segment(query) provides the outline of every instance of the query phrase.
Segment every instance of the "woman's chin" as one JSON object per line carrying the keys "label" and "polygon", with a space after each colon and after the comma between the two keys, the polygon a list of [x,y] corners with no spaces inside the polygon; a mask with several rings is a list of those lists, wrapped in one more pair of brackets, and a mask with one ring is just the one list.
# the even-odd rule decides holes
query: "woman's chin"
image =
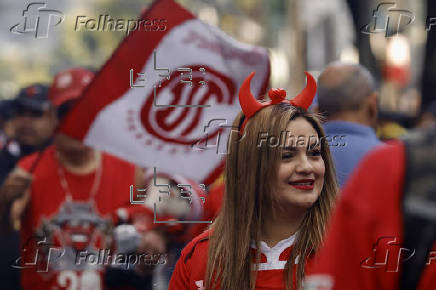
{"label": "woman's chin", "polygon": [[312,207],[316,201],[318,199],[306,199],[304,200],[283,200],[283,204],[282,205],[288,210],[295,210],[297,209],[306,210]]}

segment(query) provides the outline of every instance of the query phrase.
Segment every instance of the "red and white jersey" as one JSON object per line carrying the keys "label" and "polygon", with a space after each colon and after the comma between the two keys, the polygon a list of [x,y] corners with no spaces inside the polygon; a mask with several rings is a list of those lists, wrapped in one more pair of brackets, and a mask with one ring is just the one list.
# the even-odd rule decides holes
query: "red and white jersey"
{"label": "red and white jersey", "polygon": [[[184,248],[177,263],[170,282],[169,290],[181,290],[185,289],[194,290],[205,290],[205,278],[208,255],[209,239],[210,229],[195,238]],[[274,247],[270,248],[266,243],[260,242],[261,257],[256,283],[256,289],[285,289],[283,277],[285,264],[291,252],[295,240],[296,234],[277,243]],[[255,257],[256,249],[252,243],[253,262]],[[294,272],[294,287],[295,285],[295,270]]]}
{"label": "red and white jersey", "polygon": [[[102,275],[106,265],[101,261],[93,261],[98,255],[100,249],[110,249],[111,245],[112,214],[116,209],[129,203],[129,186],[134,183],[135,169],[134,165],[102,152],[102,164],[101,180],[94,199],[90,199],[90,190],[93,185],[96,171],[86,174],[73,174],[64,168],[65,177],[72,195],[72,201],[67,199],[58,175],[57,166],[61,166],[55,156],[54,145],[46,149],[33,174],[33,179],[30,191],[30,201],[22,221],[21,234],[22,253],[21,261],[24,266],[21,273],[23,289],[41,290],[84,289],[91,289],[95,290],[104,289]],[[18,165],[22,169],[29,171],[37,155],[33,154],[21,160]],[[77,255],[81,251],[86,251],[93,262],[78,262]]]}

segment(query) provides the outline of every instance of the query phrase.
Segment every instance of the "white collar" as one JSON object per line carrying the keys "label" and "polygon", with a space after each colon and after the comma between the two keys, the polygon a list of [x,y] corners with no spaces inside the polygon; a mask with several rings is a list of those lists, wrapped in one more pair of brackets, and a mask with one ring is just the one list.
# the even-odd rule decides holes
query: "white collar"
{"label": "white collar", "polygon": [[[265,255],[267,262],[259,264],[259,271],[266,270],[272,270],[283,269],[287,261],[280,261],[279,259],[284,250],[288,248],[294,244],[297,236],[298,232],[285,239],[280,241],[275,245],[273,247],[269,247],[264,241],[260,241],[260,247],[261,253]],[[251,244],[251,248],[256,249],[255,243],[252,239]],[[298,262],[299,258],[298,255],[295,260],[295,264],[299,263]]]}
{"label": "white collar", "polygon": [[[289,237],[285,239],[281,240],[275,245],[273,247],[269,247],[264,241],[260,241],[260,248],[262,253],[270,252],[272,251],[276,251],[279,249],[285,249],[290,246],[293,245],[297,236],[298,232],[296,232]],[[252,240],[251,243],[251,248],[256,249],[256,245],[254,240]]]}

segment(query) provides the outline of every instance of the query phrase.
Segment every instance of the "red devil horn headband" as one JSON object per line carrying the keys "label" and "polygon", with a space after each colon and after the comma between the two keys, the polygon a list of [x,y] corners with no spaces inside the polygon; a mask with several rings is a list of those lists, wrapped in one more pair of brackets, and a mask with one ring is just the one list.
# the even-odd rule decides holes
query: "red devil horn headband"
{"label": "red devil horn headband", "polygon": [[252,94],[250,89],[250,85],[251,81],[255,74],[253,71],[244,81],[239,91],[239,101],[243,112],[245,116],[245,119],[241,127],[241,133],[243,132],[245,125],[250,117],[260,110],[265,107],[283,102],[284,103],[288,103],[295,107],[299,107],[307,110],[311,104],[316,93],[316,83],[312,75],[307,72],[305,72],[307,78],[307,82],[306,87],[302,90],[303,91],[291,100],[286,100],[286,91],[282,89],[269,89],[268,95],[271,100],[266,102],[261,103],[256,100]]}

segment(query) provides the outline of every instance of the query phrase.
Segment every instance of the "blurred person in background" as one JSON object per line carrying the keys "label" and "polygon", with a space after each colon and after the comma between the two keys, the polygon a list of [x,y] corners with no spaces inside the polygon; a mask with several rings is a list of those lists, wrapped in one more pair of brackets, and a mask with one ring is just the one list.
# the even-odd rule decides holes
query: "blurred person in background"
{"label": "blurred person in background", "polygon": [[436,129],[434,125],[427,128],[411,131],[400,140],[394,140],[375,149],[366,156],[345,186],[342,196],[337,205],[327,232],[324,245],[321,249],[307,278],[305,290],[371,290],[375,289],[396,290],[428,290],[435,289],[436,281],[436,165]]}
{"label": "blurred person in background", "polygon": [[[211,219],[205,204],[210,200],[210,194],[205,194],[206,187],[199,185],[194,181],[177,174],[162,173],[156,172],[152,169],[144,169],[144,177],[146,188],[142,189],[138,188],[133,190],[133,200],[138,200],[139,195],[146,195],[142,204],[118,209],[116,219],[121,224],[132,224],[143,231],[152,230],[156,230],[164,234],[167,242],[167,252],[165,256],[165,263],[158,266],[154,269],[153,278],[156,288],[152,289],[168,289],[168,283],[177,261],[184,246],[209,225]],[[122,271],[111,268],[108,272],[107,278],[113,285],[122,283],[122,277],[139,281],[137,277],[126,271]],[[140,288],[138,285],[138,289],[149,289],[147,288]],[[114,273],[119,275],[115,277]]]}
{"label": "blurred person in background", "polygon": [[[56,125],[55,111],[48,97],[48,86],[41,84],[35,84],[22,89],[14,100],[6,101],[2,101],[1,110],[2,121],[7,121],[7,123],[3,123],[4,134],[0,133],[3,137],[0,136],[0,143],[3,143],[0,147],[0,186],[22,157],[26,156],[36,151],[43,150],[47,145],[51,143],[54,129]],[[2,247],[0,251],[0,259],[1,263],[0,278],[5,281],[3,286],[9,289],[19,289],[19,271],[10,267],[10,263],[19,256],[19,232],[15,229],[8,232],[2,232],[0,236]],[[7,223],[8,219],[1,219],[1,223]],[[0,200],[4,197],[0,195]]]}
{"label": "blurred person in background", "polygon": [[343,146],[330,146],[334,161],[339,185],[343,186],[353,170],[367,152],[381,143],[377,138],[374,129],[377,124],[377,93],[375,89],[375,82],[369,71],[361,65],[341,62],[334,62],[326,67],[319,77],[318,82],[318,112],[324,114],[327,118],[327,122],[323,125],[327,135],[331,138],[343,136]]}
{"label": "blurred person in background", "polygon": [[[1,245],[0,250],[0,279],[2,282],[2,288],[10,290],[16,290],[21,289],[19,283],[19,272],[14,269],[10,268],[10,262],[17,258],[19,255],[19,235],[17,231],[15,231],[8,233],[0,233],[0,241]],[[2,153],[5,146],[13,136],[12,124],[11,120],[12,116],[12,111],[11,100],[0,100],[0,149]]]}
{"label": "blurred person in background", "polygon": [[[96,255],[102,249],[110,249],[114,225],[112,215],[118,208],[129,204],[129,185],[143,187],[141,171],[133,165],[108,154],[97,151],[63,134],[57,134],[54,139],[54,143],[41,152],[33,154],[20,160],[17,166],[9,175],[0,190],[0,213],[4,222],[3,227],[10,228],[14,221],[20,220],[22,255],[15,266],[21,268],[21,284],[24,289],[71,289],[104,289],[105,285],[103,276],[107,263],[76,260],[79,252]],[[57,74],[50,89],[50,97],[57,110],[59,117],[63,117],[93,77],[93,73],[83,69],[72,69]],[[157,231],[150,230],[135,236],[135,250],[142,254],[166,253],[165,235]],[[145,273],[146,278],[142,281],[144,285],[151,287],[151,273]],[[28,140],[32,139],[29,132]],[[36,167],[31,171],[36,162]]]}
{"label": "blurred person in background", "polygon": [[13,135],[13,133],[11,124],[10,120],[12,116],[11,113],[12,109],[11,105],[12,101],[10,100],[0,100],[0,150],[3,148],[9,138],[10,139]]}
{"label": "blurred person in background", "polygon": [[11,124],[12,130],[10,138],[6,142],[0,152],[0,186],[10,172],[21,158],[34,152],[42,150],[51,143],[57,120],[56,119],[55,111],[48,97],[48,86],[41,84],[33,84],[31,86],[21,89],[17,97],[12,101],[8,107],[12,114]]}

